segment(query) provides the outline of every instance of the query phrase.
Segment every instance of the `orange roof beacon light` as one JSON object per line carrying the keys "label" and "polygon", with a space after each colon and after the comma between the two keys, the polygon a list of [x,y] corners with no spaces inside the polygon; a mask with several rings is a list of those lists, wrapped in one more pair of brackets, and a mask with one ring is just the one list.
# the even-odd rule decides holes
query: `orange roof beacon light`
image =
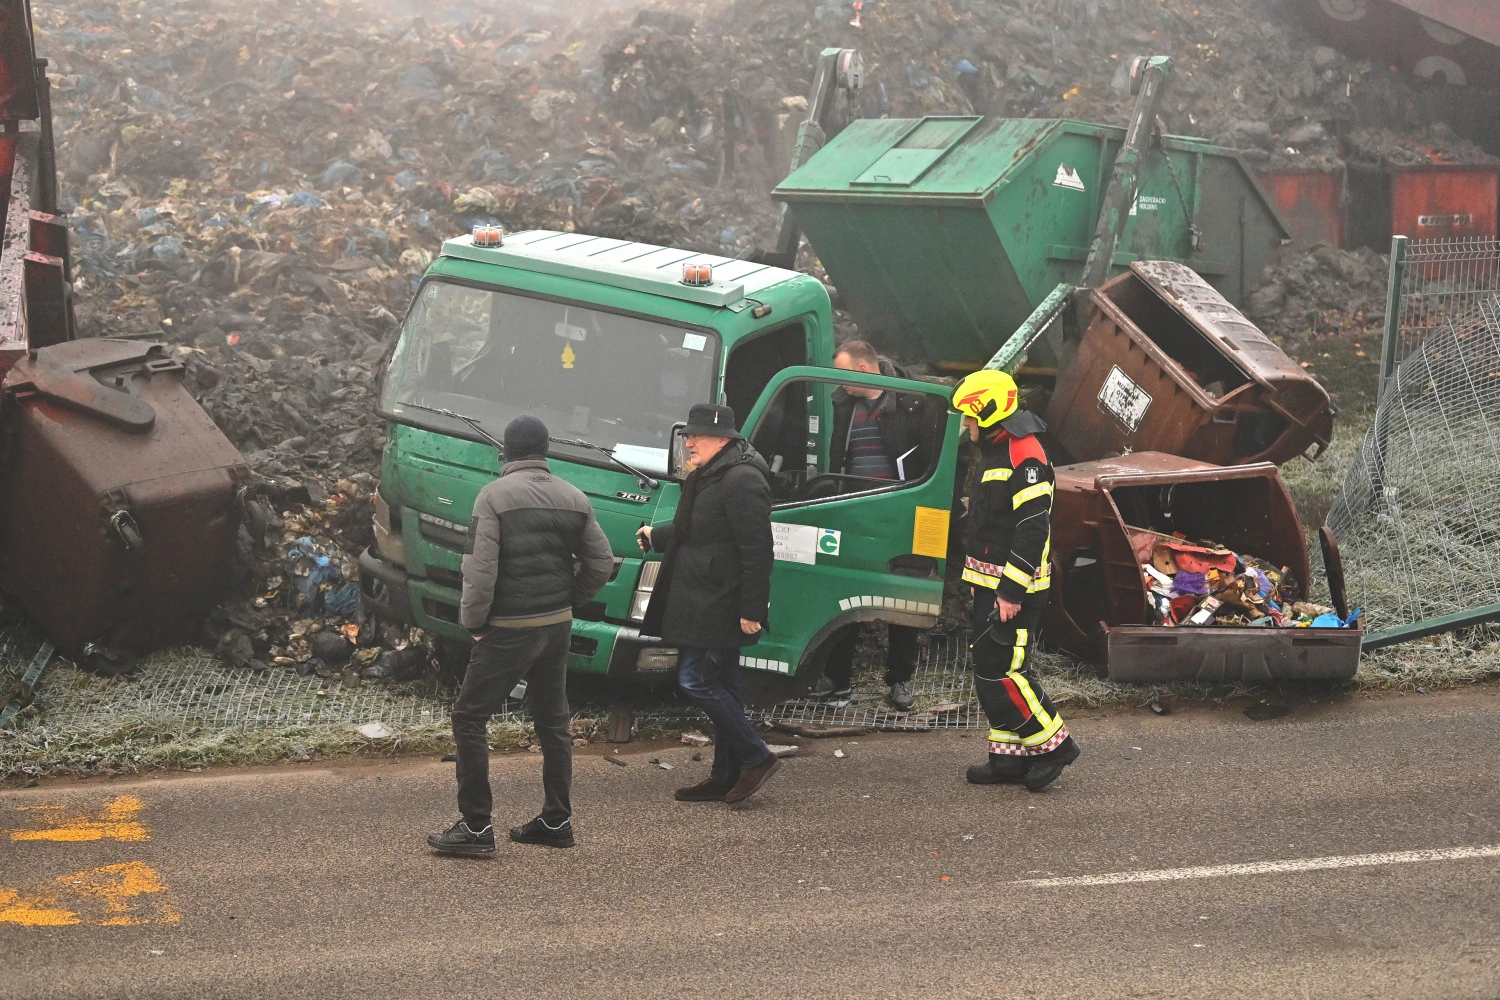
{"label": "orange roof beacon light", "polygon": [[705,264],[684,264],[682,274],[682,283],[691,286],[706,286],[712,283],[713,279],[712,266]]}
{"label": "orange roof beacon light", "polygon": [[491,248],[500,247],[503,242],[503,230],[500,226],[488,225],[476,225],[473,230],[473,246],[483,248]]}

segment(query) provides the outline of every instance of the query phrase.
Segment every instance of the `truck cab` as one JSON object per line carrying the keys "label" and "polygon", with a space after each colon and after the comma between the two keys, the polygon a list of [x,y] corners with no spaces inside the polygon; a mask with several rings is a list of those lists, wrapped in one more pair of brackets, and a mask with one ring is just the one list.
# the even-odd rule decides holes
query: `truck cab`
{"label": "truck cab", "polygon": [[[575,613],[569,668],[619,677],[675,673],[677,651],[639,630],[660,563],[635,545],[637,527],[670,522],[680,495],[680,464],[672,458],[680,427],[694,402],[723,402],[733,407],[745,435],[773,468],[775,560],[769,627],[758,644],[741,650],[748,691],[783,697],[816,675],[817,654],[843,629],[873,619],[927,628],[939,615],[957,452],[958,415],[948,409],[946,386],[831,369],[835,339],[826,288],[813,277],[768,265],[579,234],[542,231],[498,235],[448,240],[420,284],[382,375],[379,411],[388,424],[373,543],[360,557],[361,595],[366,611],[384,620],[417,625],[449,641],[470,641],[458,622],[462,558],[475,497],[500,472],[500,457],[489,439],[525,412],[545,421],[553,437],[550,467],[587,494],[614,551],[615,570],[603,590]],[[831,468],[835,409],[850,392],[894,391],[920,401],[926,424],[921,443],[904,456],[899,480],[861,480]]]}

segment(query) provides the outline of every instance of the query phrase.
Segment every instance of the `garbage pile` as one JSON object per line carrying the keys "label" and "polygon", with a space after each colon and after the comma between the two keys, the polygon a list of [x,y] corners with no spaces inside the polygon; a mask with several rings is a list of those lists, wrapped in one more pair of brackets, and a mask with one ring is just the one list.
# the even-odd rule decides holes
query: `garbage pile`
{"label": "garbage pile", "polygon": [[318,488],[284,477],[262,476],[245,502],[246,515],[238,543],[236,595],[210,615],[200,639],[229,667],[260,671],[285,668],[302,676],[337,677],[348,687],[364,681],[407,680],[429,672],[434,652],[423,632],[368,620],[360,610],[355,554],[370,541],[375,482],[368,474],[358,473],[336,483],[336,492],[325,496]]}
{"label": "garbage pile", "polygon": [[1211,541],[1190,541],[1180,534],[1170,535],[1133,527],[1126,530],[1141,569],[1152,626],[1197,626],[1302,627],[1334,628],[1353,627],[1359,616],[1358,610],[1344,620],[1331,608],[1306,601],[1303,589],[1288,567],[1279,567],[1257,556],[1240,554]]}
{"label": "garbage pile", "polygon": [[1368,248],[1344,250],[1320,244],[1267,268],[1259,284],[1246,299],[1245,311],[1263,331],[1277,338],[1302,339],[1334,332],[1377,337],[1383,327],[1387,293],[1388,264],[1386,256]]}

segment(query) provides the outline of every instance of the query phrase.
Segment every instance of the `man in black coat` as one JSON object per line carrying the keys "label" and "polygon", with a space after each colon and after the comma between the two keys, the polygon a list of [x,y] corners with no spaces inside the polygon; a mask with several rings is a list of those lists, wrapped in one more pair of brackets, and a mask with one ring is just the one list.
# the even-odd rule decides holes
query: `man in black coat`
{"label": "man in black coat", "polygon": [[665,553],[661,570],[642,625],[642,633],[660,636],[664,643],[678,648],[680,684],[687,695],[708,715],[716,730],[715,756],[708,780],[675,792],[677,800],[740,802],[756,792],[781,766],[745,717],[739,682],[739,647],[754,645],[767,622],[773,553],[769,469],[736,429],[734,413],[727,405],[699,404],[692,406],[684,433],[693,468],[685,483],[672,523],[638,530],[641,548]]}

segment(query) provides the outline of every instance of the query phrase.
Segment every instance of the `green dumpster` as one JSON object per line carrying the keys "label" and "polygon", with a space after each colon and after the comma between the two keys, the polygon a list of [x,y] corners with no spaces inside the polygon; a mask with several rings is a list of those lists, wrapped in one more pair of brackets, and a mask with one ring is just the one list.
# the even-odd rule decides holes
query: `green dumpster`
{"label": "green dumpster", "polygon": [[[855,121],[772,192],[788,204],[865,336],[900,358],[966,371],[983,364],[1060,282],[1078,283],[1124,128],[1062,120],[959,116]],[[1275,249],[1291,235],[1248,168],[1233,151],[1190,138],[1166,137],[1146,154],[1137,201],[1113,261],[1117,272],[1137,260],[1169,260],[1189,265],[1235,305],[1256,282]],[[1030,364],[1043,369],[1057,365],[1048,347],[1039,343]]]}

